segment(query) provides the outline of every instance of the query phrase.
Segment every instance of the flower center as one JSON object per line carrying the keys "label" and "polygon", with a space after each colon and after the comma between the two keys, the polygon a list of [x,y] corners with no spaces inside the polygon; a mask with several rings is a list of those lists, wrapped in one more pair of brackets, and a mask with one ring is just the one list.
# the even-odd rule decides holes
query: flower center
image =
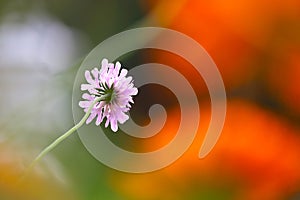
{"label": "flower center", "polygon": [[114,84],[113,83],[111,87],[109,87],[106,83],[102,83],[99,85],[103,88],[96,88],[98,92],[99,93],[95,95],[98,96],[103,96],[105,95],[106,97],[104,101],[108,102],[106,103],[111,103],[114,99],[116,95],[114,88]]}
{"label": "flower center", "polygon": [[105,95],[107,95],[107,97],[105,99],[106,102],[108,103],[112,102],[113,98],[114,100],[115,94],[115,93],[113,88],[109,88],[109,89],[105,91]]}

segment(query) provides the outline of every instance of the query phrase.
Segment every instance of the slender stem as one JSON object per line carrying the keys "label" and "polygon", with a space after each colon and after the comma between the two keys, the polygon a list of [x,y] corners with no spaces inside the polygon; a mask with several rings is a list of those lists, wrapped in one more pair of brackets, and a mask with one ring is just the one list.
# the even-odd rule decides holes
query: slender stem
{"label": "slender stem", "polygon": [[92,110],[92,109],[97,102],[104,100],[104,99],[108,96],[104,95],[103,96],[95,98],[95,99],[92,103],[83,117],[78,124],[77,124],[65,133],[58,138],[52,143],[43,150],[31,163],[26,171],[29,172],[36,164],[40,160],[49,152],[65,139],[69,136],[75,131],[83,125],[89,116]]}

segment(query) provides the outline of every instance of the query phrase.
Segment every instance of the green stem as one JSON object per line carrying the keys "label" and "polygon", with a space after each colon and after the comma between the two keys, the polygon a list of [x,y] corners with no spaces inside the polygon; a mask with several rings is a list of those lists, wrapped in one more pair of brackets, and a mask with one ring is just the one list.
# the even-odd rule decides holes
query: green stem
{"label": "green stem", "polygon": [[92,110],[92,109],[97,102],[104,100],[108,96],[104,95],[103,96],[95,98],[95,99],[92,103],[88,109],[88,110],[78,124],[77,124],[61,136],[43,150],[31,163],[26,171],[29,172],[38,162],[40,160],[49,152],[65,139],[69,136],[75,131],[81,127],[85,122],[89,116]]}

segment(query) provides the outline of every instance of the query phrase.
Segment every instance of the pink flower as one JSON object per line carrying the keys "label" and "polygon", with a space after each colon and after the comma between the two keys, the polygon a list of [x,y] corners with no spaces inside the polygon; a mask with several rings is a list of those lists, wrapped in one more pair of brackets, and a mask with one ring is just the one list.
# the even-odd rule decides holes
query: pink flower
{"label": "pink flower", "polygon": [[132,97],[138,93],[137,87],[134,87],[132,77],[126,77],[128,70],[124,69],[121,69],[121,65],[118,61],[115,65],[112,63],[108,63],[108,59],[102,59],[102,66],[100,70],[96,68],[90,71],[85,71],[85,77],[88,83],[88,84],[81,84],[81,90],[88,91],[81,96],[85,100],[79,102],[79,106],[86,112],[96,97],[99,97],[106,94],[106,98],[104,100],[97,103],[93,107],[90,115],[86,121],[87,124],[91,122],[95,117],[97,127],[103,120],[106,116],[105,128],[110,124],[112,131],[116,132],[118,129],[118,122],[122,124],[130,118],[126,113],[130,110],[131,106],[130,103],[134,103]]}

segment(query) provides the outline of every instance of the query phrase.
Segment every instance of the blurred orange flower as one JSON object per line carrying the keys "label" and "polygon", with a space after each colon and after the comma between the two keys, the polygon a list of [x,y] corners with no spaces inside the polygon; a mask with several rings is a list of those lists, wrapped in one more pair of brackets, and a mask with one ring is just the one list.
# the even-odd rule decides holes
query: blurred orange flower
{"label": "blurred orange flower", "polygon": [[[197,157],[208,124],[210,119],[210,111],[209,106],[202,108],[200,128],[195,141],[187,152],[177,161],[170,166],[157,172],[139,175],[119,174],[114,174],[112,181],[114,186],[124,193],[136,199],[157,199],[161,198],[174,199],[182,199],[188,194],[196,194],[199,198],[204,196],[205,192],[201,187],[210,188],[218,192],[222,192],[221,187],[231,195],[229,199],[258,200],[256,199],[269,200],[284,199],[291,195],[299,190],[300,178],[300,140],[299,131],[272,113],[252,104],[242,101],[231,101],[228,106],[228,111],[224,129],[220,139],[215,147],[209,155],[202,160]],[[161,133],[164,137],[155,141],[159,144],[166,143],[171,140],[170,132],[175,132],[172,127],[165,128]],[[173,113],[174,116],[179,113]],[[175,124],[177,124],[177,117]]]}
{"label": "blurred orange flower", "polygon": [[[269,72],[267,76],[268,80],[268,87],[270,88],[271,92],[276,98],[278,100],[285,105],[289,112],[300,116],[300,81],[299,77],[300,73],[300,37],[299,40],[299,46],[293,45],[285,47],[282,47],[282,50],[278,52],[278,54],[274,60],[273,65]],[[300,26],[299,28],[299,36],[300,34]]]}
{"label": "blurred orange flower", "polygon": [[[276,72],[277,67],[274,68],[274,64],[283,55],[285,59],[293,59],[284,63],[280,66],[281,70],[286,69],[285,64],[291,63],[299,63],[297,56],[290,58],[286,56],[290,50],[286,48],[286,45],[293,44],[296,48],[296,54],[299,55],[300,37],[300,1],[296,0],[278,1],[263,0],[259,1],[248,0],[244,1],[220,1],[176,0],[171,2],[166,0],[159,1],[153,0],[147,0],[149,6],[154,7],[153,12],[151,15],[159,25],[174,29],[186,34],[200,43],[208,52],[212,57],[218,66],[224,80],[227,90],[232,90],[238,88],[244,87],[261,79],[262,73],[272,71]],[[193,71],[184,60],[178,60],[168,54],[158,53],[158,55],[153,55],[154,59],[171,66],[184,72],[190,81],[196,81]],[[294,96],[297,89],[292,86],[287,90],[294,90],[287,95],[283,91],[280,95],[284,98],[290,95]],[[272,85],[273,91],[281,84],[285,84],[290,75],[286,73],[286,78],[277,84]],[[195,89],[201,90],[201,86]],[[290,73],[296,72],[295,70]]]}

